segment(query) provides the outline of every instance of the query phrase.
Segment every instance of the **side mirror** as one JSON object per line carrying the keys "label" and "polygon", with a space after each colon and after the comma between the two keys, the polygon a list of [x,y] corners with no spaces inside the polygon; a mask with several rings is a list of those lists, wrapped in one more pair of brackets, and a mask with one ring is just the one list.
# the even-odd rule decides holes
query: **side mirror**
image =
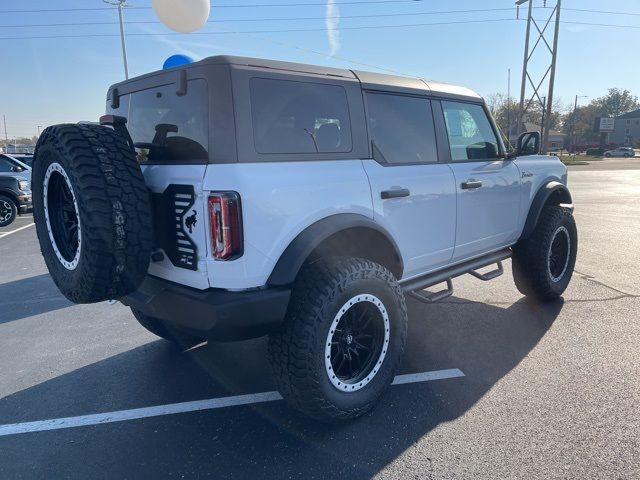
{"label": "side mirror", "polygon": [[517,143],[517,155],[520,156],[536,155],[540,153],[540,146],[541,140],[540,133],[536,131],[531,131],[522,133],[518,138]]}
{"label": "side mirror", "polygon": [[13,166],[11,169],[12,171],[16,173],[20,173],[24,171],[24,169],[22,167],[18,166]]}

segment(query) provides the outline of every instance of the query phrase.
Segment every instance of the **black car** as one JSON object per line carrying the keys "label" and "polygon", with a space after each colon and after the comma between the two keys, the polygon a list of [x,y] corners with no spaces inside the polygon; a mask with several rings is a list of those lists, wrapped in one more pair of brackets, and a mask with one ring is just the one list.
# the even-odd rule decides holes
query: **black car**
{"label": "black car", "polygon": [[18,214],[23,214],[32,208],[32,198],[30,182],[23,177],[19,175],[11,173],[0,173],[0,227],[7,226],[13,222]]}

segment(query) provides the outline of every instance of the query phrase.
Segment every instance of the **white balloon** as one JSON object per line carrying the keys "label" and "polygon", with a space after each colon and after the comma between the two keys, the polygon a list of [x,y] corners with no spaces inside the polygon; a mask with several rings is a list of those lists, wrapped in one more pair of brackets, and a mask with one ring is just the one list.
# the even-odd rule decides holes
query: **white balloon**
{"label": "white balloon", "polygon": [[188,33],[196,31],[206,23],[209,16],[210,4],[210,0],[152,0],[152,5],[155,12],[161,22],[169,28],[177,32],[184,33]]}

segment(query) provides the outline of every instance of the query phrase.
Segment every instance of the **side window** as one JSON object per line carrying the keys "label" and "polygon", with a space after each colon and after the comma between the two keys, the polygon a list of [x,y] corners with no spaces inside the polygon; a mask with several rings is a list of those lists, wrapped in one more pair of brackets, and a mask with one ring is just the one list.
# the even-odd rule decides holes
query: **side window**
{"label": "side window", "polygon": [[5,158],[4,157],[0,157],[0,172],[11,172],[12,170],[12,164]]}
{"label": "side window", "polygon": [[452,161],[468,161],[498,158],[499,154],[498,142],[484,109],[481,105],[456,102],[443,101],[442,103],[450,146]]}
{"label": "side window", "polygon": [[416,97],[377,93],[366,93],[366,100],[369,134],[373,147],[387,164],[416,163],[432,163],[437,162],[437,152],[431,102],[426,99]]}
{"label": "side window", "polygon": [[251,108],[254,142],[256,150],[260,154],[319,153],[329,153],[350,152],[352,148],[351,126],[346,91],[342,86],[317,83],[259,78],[251,78],[250,85]]}
{"label": "side window", "polygon": [[188,163],[205,162],[208,158],[208,96],[206,80],[197,79],[188,81],[187,95],[177,96],[175,83],[136,92],[121,97],[119,109],[107,109],[110,113],[128,117],[127,127],[136,147],[138,159],[141,163]]}

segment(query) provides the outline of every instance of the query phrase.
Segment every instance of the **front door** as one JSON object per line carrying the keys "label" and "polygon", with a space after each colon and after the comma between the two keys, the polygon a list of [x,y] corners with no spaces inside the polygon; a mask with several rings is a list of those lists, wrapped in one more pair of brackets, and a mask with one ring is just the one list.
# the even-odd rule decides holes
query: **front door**
{"label": "front door", "polygon": [[396,94],[370,93],[365,94],[368,124],[374,159],[362,161],[370,183],[375,220],[394,237],[403,256],[405,279],[449,263],[452,257],[455,238],[456,201],[453,174],[448,166],[438,162],[431,102],[426,98]]}
{"label": "front door", "polygon": [[457,194],[457,219],[454,261],[459,261],[486,253],[511,244],[517,239],[520,204],[520,171],[513,161],[502,158],[501,149],[494,130],[483,105],[471,103],[443,101],[442,103],[451,154],[450,166],[454,175]]}

